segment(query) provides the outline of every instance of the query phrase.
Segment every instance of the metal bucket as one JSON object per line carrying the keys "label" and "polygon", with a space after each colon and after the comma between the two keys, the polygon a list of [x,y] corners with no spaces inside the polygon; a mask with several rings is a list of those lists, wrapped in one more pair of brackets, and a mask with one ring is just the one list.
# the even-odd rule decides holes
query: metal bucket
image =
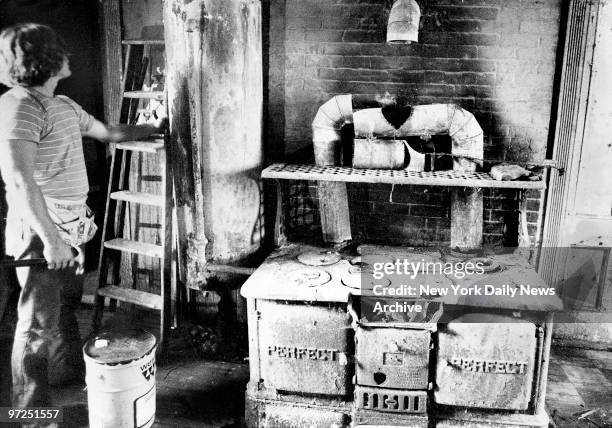
{"label": "metal bucket", "polygon": [[154,423],[156,406],[155,359],[156,339],[152,334],[143,330],[124,330],[103,333],[88,341],[84,346],[83,351],[86,367],[86,381],[88,392],[89,424],[91,428],[121,428],[125,427],[144,428],[149,427]]}

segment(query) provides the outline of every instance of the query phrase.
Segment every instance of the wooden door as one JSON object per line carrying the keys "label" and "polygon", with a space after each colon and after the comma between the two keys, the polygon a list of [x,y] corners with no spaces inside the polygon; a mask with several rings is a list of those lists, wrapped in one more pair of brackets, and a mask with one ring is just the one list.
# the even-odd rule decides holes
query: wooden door
{"label": "wooden door", "polygon": [[[554,152],[554,158],[564,170],[551,172],[544,228],[543,247],[561,248],[557,251],[544,248],[540,256],[539,270],[543,277],[553,284],[570,286],[570,279],[576,279],[579,272],[584,270],[587,262],[592,265],[589,285],[582,281],[578,286],[587,294],[595,295],[604,271],[606,251],[598,251],[612,246],[612,93],[610,85],[612,71],[612,5],[606,2],[588,2],[580,0],[570,1],[560,90]],[[568,247],[588,247],[596,250],[568,251]],[[586,275],[579,275],[586,280]]]}
{"label": "wooden door", "polygon": [[612,55],[612,5],[601,1],[598,15],[594,49],[582,144],[576,144],[577,155],[568,167],[570,186],[570,192],[565,214],[564,238],[563,243],[567,245],[594,246],[612,246],[612,86]]}

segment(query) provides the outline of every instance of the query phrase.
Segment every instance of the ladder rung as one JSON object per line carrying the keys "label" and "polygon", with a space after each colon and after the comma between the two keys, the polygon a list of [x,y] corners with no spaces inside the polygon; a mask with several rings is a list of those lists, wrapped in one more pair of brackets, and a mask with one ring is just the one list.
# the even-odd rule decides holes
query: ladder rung
{"label": "ladder rung", "polygon": [[124,45],[164,45],[164,40],[156,39],[127,39],[120,42]]}
{"label": "ladder rung", "polygon": [[112,199],[117,200],[155,206],[162,207],[164,204],[164,199],[161,195],[151,194],[143,192],[123,191],[112,192],[110,196]]}
{"label": "ladder rung", "polygon": [[109,286],[97,289],[97,295],[118,300],[124,302],[126,302],[153,309],[161,310],[162,306],[162,299],[160,295],[155,294],[139,290],[130,289],[123,287],[108,285]]}
{"label": "ladder rung", "polygon": [[139,254],[151,257],[155,257],[159,258],[163,257],[163,246],[147,243],[120,238],[117,238],[104,242],[104,247],[124,252]]}
{"label": "ladder rung", "polygon": [[164,91],[126,91],[123,96],[126,98],[136,98],[149,99],[164,100]]}
{"label": "ladder rung", "polygon": [[154,141],[130,141],[118,143],[115,145],[116,149],[133,151],[151,153],[156,153],[164,149],[164,141],[159,139],[155,139]]}

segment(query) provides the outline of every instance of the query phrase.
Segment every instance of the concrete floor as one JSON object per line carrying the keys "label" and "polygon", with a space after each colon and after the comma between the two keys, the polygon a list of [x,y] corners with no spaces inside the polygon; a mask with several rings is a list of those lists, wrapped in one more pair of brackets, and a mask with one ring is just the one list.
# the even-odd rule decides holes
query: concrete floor
{"label": "concrete floor", "polygon": [[[193,355],[185,354],[177,360],[160,364],[156,375],[157,389],[157,407],[155,427],[243,427],[244,391],[248,376],[248,364],[199,360]],[[581,428],[612,427],[612,352],[554,348],[550,366],[547,396],[547,405],[552,427],[565,428]],[[58,398],[57,405],[65,405],[67,427],[87,427],[87,394],[83,385],[73,385],[69,387],[54,389],[54,397]]]}
{"label": "concrete floor", "polygon": [[[157,388],[157,407],[155,427],[238,427],[243,425],[244,395],[245,386],[248,379],[248,363],[238,362],[204,361],[194,350],[184,331],[175,331],[168,350],[168,357],[159,364],[156,376]],[[547,408],[552,421],[550,426],[561,428],[583,428],[612,427],[612,352],[554,347],[550,364],[547,394]],[[58,398],[58,404],[69,404],[72,421],[70,427],[85,427],[87,423],[86,405],[87,399],[83,385],[57,389],[54,396]],[[84,307],[81,319],[88,320],[91,311]]]}
{"label": "concrete floor", "polygon": [[[165,359],[158,362],[156,377],[157,389],[157,407],[155,427],[239,427],[244,425],[244,393],[248,375],[248,364],[244,347],[222,356],[227,361],[206,360],[190,336],[190,326],[173,331]],[[547,407],[552,421],[550,426],[562,428],[612,427],[612,352],[554,347],[550,364],[547,397]],[[65,427],[86,427],[88,423],[87,408],[87,393],[84,383],[53,389],[54,405],[65,407]],[[156,314],[128,311],[105,318],[108,325],[138,325],[155,332]],[[92,313],[91,306],[84,304],[78,315],[82,333],[86,334],[89,330]],[[235,339],[236,335],[216,329],[219,335]],[[7,350],[0,349],[0,356],[7,356]],[[221,345],[221,350],[230,349]]]}
{"label": "concrete floor", "polygon": [[[248,376],[248,365],[224,362],[192,360],[186,360],[159,365],[156,375],[157,393],[156,423],[152,426],[160,428],[181,427],[243,427],[244,391]],[[53,389],[53,395],[56,399],[55,405],[64,407],[64,426],[68,428],[88,427],[87,402],[87,393],[83,384]]]}

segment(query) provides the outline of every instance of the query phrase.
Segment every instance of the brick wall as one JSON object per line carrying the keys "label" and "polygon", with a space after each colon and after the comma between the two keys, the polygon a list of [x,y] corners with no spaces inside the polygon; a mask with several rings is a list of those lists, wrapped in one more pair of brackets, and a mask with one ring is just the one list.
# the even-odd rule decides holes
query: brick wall
{"label": "brick wall", "polygon": [[[422,13],[419,43],[403,46],[384,44],[390,0],[272,0],[270,4],[270,66],[268,100],[270,116],[267,138],[279,158],[279,150],[290,153],[311,144],[311,122],[319,106],[334,95],[345,93],[370,95],[399,94],[406,96],[415,104],[440,103],[455,103],[474,113],[485,132],[485,160],[538,161],[544,159],[549,136],[549,127],[562,0],[418,0]],[[397,240],[415,245],[449,241],[449,189],[414,186],[396,186],[390,199],[390,186],[351,186],[351,203],[359,209],[352,213],[354,236],[388,241]],[[511,243],[517,220],[517,196],[515,191],[485,191],[485,237],[487,241]],[[535,234],[539,218],[540,194],[530,194],[530,232]],[[316,192],[311,188],[307,198],[313,198],[308,207],[316,211]]]}

